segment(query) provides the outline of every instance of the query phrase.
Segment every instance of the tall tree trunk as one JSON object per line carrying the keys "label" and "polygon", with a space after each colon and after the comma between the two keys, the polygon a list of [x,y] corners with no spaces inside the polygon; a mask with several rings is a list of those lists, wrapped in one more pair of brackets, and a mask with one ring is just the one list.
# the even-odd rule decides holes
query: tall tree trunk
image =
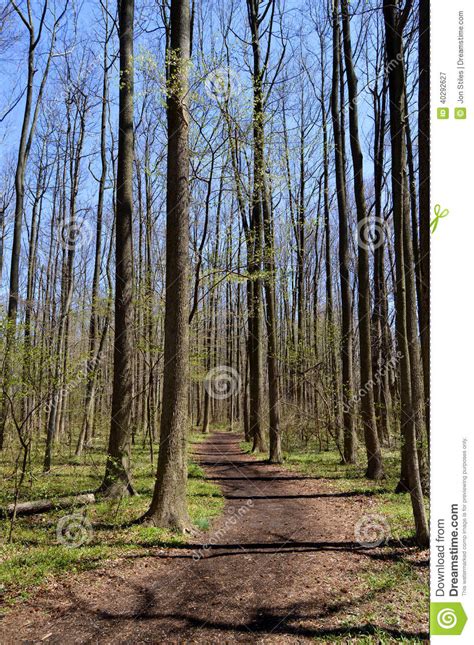
{"label": "tall tree trunk", "polygon": [[425,405],[425,417],[428,433],[430,417],[429,410],[430,386],[430,242],[430,5],[429,0],[420,0],[419,9],[419,39],[418,48],[419,62],[418,131],[418,147],[419,163],[418,170],[419,192],[420,275],[421,296],[420,319],[421,351],[422,355]]}
{"label": "tall tree trunk", "polygon": [[321,74],[321,94],[320,99],[322,118],[323,144],[323,189],[324,223],[325,259],[326,322],[326,334],[329,350],[330,389],[332,394],[333,412],[338,440],[343,434],[343,426],[341,404],[340,371],[336,354],[335,339],[336,328],[334,322],[333,286],[332,269],[331,244],[330,204],[329,195],[329,157],[327,111],[325,85],[325,64],[324,41],[320,35]]}
{"label": "tall tree trunk", "polygon": [[117,497],[134,493],[130,476],[131,415],[133,400],[132,394],[133,346],[133,262],[132,239],[133,181],[134,138],[133,123],[133,46],[134,0],[119,0],[120,78],[119,103],[119,126],[116,209],[116,264],[115,305],[114,369],[111,420],[106,468],[103,482],[100,490],[108,496]]}
{"label": "tall tree trunk", "polygon": [[301,92],[300,121],[300,139],[299,162],[300,170],[299,193],[299,202],[297,206],[297,213],[295,229],[296,245],[296,302],[297,324],[297,405],[302,407],[304,395],[304,376],[305,324],[304,316],[305,308],[305,291],[304,287],[305,257],[305,237],[306,203],[305,199],[306,179],[305,156],[304,144],[305,140],[304,119],[304,109],[303,92]]}
{"label": "tall tree trunk", "polygon": [[333,29],[333,70],[331,104],[334,138],[335,159],[339,228],[339,262],[340,284],[342,307],[342,369],[344,444],[344,462],[349,463],[355,463],[357,455],[354,416],[354,410],[351,401],[353,394],[353,334],[352,311],[352,293],[350,279],[350,262],[349,258],[347,200],[344,149],[344,145],[341,126],[339,97],[340,89],[340,54],[341,48],[340,37],[338,0],[334,0],[332,17]]}
{"label": "tall tree trunk", "polygon": [[406,3],[403,13],[399,12],[398,0],[384,0],[383,5],[385,24],[387,55],[389,60],[394,62],[389,71],[390,113],[390,122],[392,157],[392,185],[393,207],[396,253],[396,274],[397,278],[396,301],[396,319],[397,343],[401,354],[400,363],[401,424],[406,460],[408,481],[415,523],[417,543],[424,546],[429,543],[429,534],[419,469],[417,446],[417,426],[424,413],[420,404],[420,394],[417,390],[417,374],[412,380],[412,371],[416,369],[410,349],[410,343],[418,343],[416,319],[416,298],[414,280],[413,254],[410,243],[410,233],[409,214],[406,209],[407,201],[404,196],[405,176],[405,134],[403,125],[405,116],[404,111],[405,99],[404,94],[405,84],[403,64],[403,32],[411,2]]}
{"label": "tall tree trunk", "polygon": [[[46,180],[45,173],[45,164],[48,162],[43,159],[46,151],[46,138],[44,138],[42,145],[41,154],[39,159],[37,181],[34,201],[32,211],[30,236],[29,237],[27,280],[25,311],[24,340],[25,350],[23,369],[23,378],[26,383],[33,384],[33,376],[34,366],[31,354],[33,329],[32,328],[32,319],[34,308],[34,297],[36,280],[38,245],[38,231],[41,224],[41,213]],[[25,397],[24,418],[28,417],[31,404],[31,396]]]}
{"label": "tall tree trunk", "polygon": [[168,153],[167,180],[166,280],[166,294],[163,397],[157,477],[151,505],[147,515],[151,524],[182,530],[189,526],[186,499],[187,471],[186,438],[187,424],[187,404],[189,357],[189,319],[188,288],[189,260],[188,255],[189,233],[189,165],[188,132],[189,126],[188,87],[190,44],[190,15],[189,0],[171,0],[170,18],[171,28],[170,50],[166,53],[170,68],[167,99]]}
{"label": "tall tree trunk", "polygon": [[[371,479],[379,479],[383,477],[382,457],[377,429],[375,413],[372,372],[370,288],[368,247],[359,240],[358,249],[358,309],[361,388],[365,388],[361,401],[361,408],[368,464],[366,476]],[[342,15],[344,54],[350,105],[349,116],[350,140],[354,173],[354,189],[357,212],[358,227],[367,227],[368,223],[363,174],[363,157],[360,144],[358,120],[358,101],[357,80],[353,64],[349,17],[347,0],[342,0]]]}
{"label": "tall tree trunk", "polygon": [[[212,342],[214,329],[213,325],[214,317],[214,309],[216,284],[211,284],[211,289],[209,297],[209,319],[207,324],[206,337],[206,369],[208,373],[211,369],[212,365]],[[218,205],[217,207],[215,229],[215,241],[212,256],[212,268],[217,269],[219,248],[220,240],[220,217],[222,200],[223,176],[221,176]],[[204,406],[202,428],[202,433],[209,433],[210,417],[210,395],[209,388],[204,388]]]}
{"label": "tall tree trunk", "polygon": [[[373,321],[374,335],[373,342],[374,368],[377,367],[378,377],[377,381],[376,398],[380,441],[390,445],[391,425],[390,415],[391,411],[390,372],[387,364],[391,354],[390,349],[389,324],[387,319],[388,313],[385,273],[385,240],[383,235],[374,250],[374,292]],[[378,228],[383,217],[382,204],[384,149],[386,122],[386,98],[388,87],[384,77],[382,90],[379,94],[377,83],[374,92],[374,179],[375,201],[375,220]]]}
{"label": "tall tree trunk", "polygon": [[253,443],[252,451],[265,451],[265,445],[262,422],[262,407],[263,385],[262,358],[263,329],[261,297],[262,293],[261,276],[260,278],[262,255],[261,209],[258,196],[255,196],[255,204],[252,208],[252,213],[250,229],[251,242],[248,266],[250,277],[247,284],[248,294],[248,345],[249,367],[249,413],[250,433]]}
{"label": "tall tree trunk", "polygon": [[269,390],[269,462],[274,463],[281,463],[283,459],[281,447],[280,408],[280,380],[278,356],[277,319],[275,287],[276,283],[276,270],[274,252],[274,233],[268,201],[265,197],[263,201],[264,221],[265,245],[264,257],[265,281],[266,317],[268,344],[267,353],[267,359]]}
{"label": "tall tree trunk", "polygon": [[96,225],[95,251],[91,298],[91,310],[89,328],[89,354],[87,362],[87,378],[84,415],[83,422],[75,453],[77,457],[82,453],[83,447],[88,444],[93,431],[97,372],[97,335],[99,318],[97,314],[99,293],[100,271],[102,252],[102,226],[105,184],[107,176],[107,152],[106,148],[107,130],[108,73],[107,62],[108,15],[105,10],[105,35],[103,57],[103,70],[100,147],[101,173],[99,180]]}
{"label": "tall tree trunk", "polygon": [[248,270],[250,277],[247,283],[248,315],[248,349],[249,371],[249,413],[250,435],[253,442],[252,451],[265,451],[265,445],[262,422],[263,377],[262,364],[263,325],[262,316],[262,289],[260,273],[262,266],[262,219],[260,199],[260,192],[255,184],[252,202],[252,212],[250,220],[248,254]]}
{"label": "tall tree trunk", "polygon": [[[27,2],[29,20],[22,18],[26,25],[29,33],[29,40],[27,70],[27,80],[25,102],[15,175],[15,205],[12,248],[10,266],[10,279],[5,350],[5,355],[3,363],[2,398],[0,405],[0,450],[3,449],[5,425],[6,421],[8,401],[7,396],[9,385],[12,358],[11,354],[15,337],[18,307],[19,303],[19,277],[21,246],[25,185],[25,171],[28,158],[29,148],[28,144],[31,115],[33,104],[35,65],[35,51],[37,44],[34,26],[31,20],[31,12],[30,1]],[[40,28],[40,36],[46,10],[47,3],[45,3]]]}
{"label": "tall tree trunk", "polygon": [[[254,0],[248,0],[247,5],[252,38],[254,107],[253,112],[254,177],[253,201],[252,205],[253,219],[256,229],[256,241],[261,237],[260,226],[264,226],[264,239],[263,264],[265,272],[264,281],[268,343],[267,354],[267,364],[269,383],[269,414],[270,462],[282,462],[280,430],[280,385],[279,381],[276,306],[275,286],[276,278],[273,231],[270,201],[265,174],[265,135],[264,130],[263,71],[261,62],[258,3]],[[254,448],[263,449],[263,436],[254,434]],[[254,296],[256,309],[260,308],[258,291]],[[260,253],[260,242],[257,242],[257,253]]]}

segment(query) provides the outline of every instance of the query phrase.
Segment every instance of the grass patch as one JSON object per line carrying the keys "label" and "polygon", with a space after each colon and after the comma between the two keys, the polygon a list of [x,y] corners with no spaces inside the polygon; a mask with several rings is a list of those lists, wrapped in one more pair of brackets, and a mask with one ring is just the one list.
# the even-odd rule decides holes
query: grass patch
{"label": "grass patch", "polygon": [[[337,450],[330,450],[319,452],[311,444],[304,448],[295,445],[289,450],[283,451],[285,468],[294,472],[323,479],[335,491],[374,495],[375,506],[372,510],[387,517],[393,538],[402,540],[414,537],[414,529],[412,509],[410,497],[407,493],[394,494],[400,473],[400,450],[383,450],[383,459],[386,478],[378,482],[365,479],[365,470],[366,458],[365,451],[361,445],[358,454],[358,463],[354,465],[342,464],[340,455]],[[240,445],[245,452],[251,453],[252,444],[244,441]],[[256,459],[261,460],[268,459],[268,454],[261,453],[252,453]]]}
{"label": "grass patch", "polygon": [[[429,611],[429,589],[426,578],[425,572],[408,561],[402,560],[383,567],[375,568],[368,573],[364,574],[364,582],[372,599],[369,612],[362,612],[360,618],[365,622],[373,621],[383,616],[383,621],[392,629],[401,631],[403,622],[407,621],[411,624],[424,624]],[[420,638],[404,638],[402,642],[425,642]],[[381,642],[392,642],[389,640]]]}
{"label": "grass patch", "polygon": [[[151,463],[148,448],[136,444],[132,450],[133,480],[138,496],[118,500],[99,500],[96,504],[75,509],[57,510],[28,517],[18,517],[9,542],[10,522],[7,518],[0,521],[0,592],[4,604],[8,605],[20,597],[26,597],[30,589],[53,576],[67,572],[72,573],[98,567],[106,560],[115,559],[128,554],[145,555],[158,547],[171,547],[186,541],[186,536],[163,529],[139,525],[125,526],[141,516],[148,509],[155,480],[155,466]],[[31,471],[22,490],[21,501],[46,498],[53,499],[95,490],[100,483],[105,462],[104,447],[99,446],[85,454],[81,463],[63,454],[57,455],[50,474],[41,473],[41,461],[39,453],[33,456]],[[213,483],[205,480],[203,469],[190,458],[187,492],[189,514],[194,526],[201,530],[208,530],[213,519],[221,513],[224,503],[219,487]],[[84,515],[86,540],[79,546],[71,546],[58,543],[57,526],[62,517]],[[15,481],[11,459],[4,457],[0,467],[0,474],[4,482],[0,498],[0,505],[4,506],[13,501]],[[190,446],[206,438],[193,433],[190,437]],[[74,520],[68,520],[73,538],[82,534],[74,532]]]}
{"label": "grass patch", "polygon": [[[379,566],[374,566],[362,576],[361,585],[365,601],[348,613],[341,615],[340,627],[348,627],[343,637],[345,643],[370,644],[377,642],[384,645],[395,642],[414,643],[426,642],[423,638],[404,634],[403,624],[421,625],[425,623],[429,604],[429,587],[427,581],[427,567],[415,566],[418,559],[426,560],[426,555],[411,547],[406,549],[400,542],[400,560],[385,561]],[[365,478],[366,455],[361,445],[356,466],[343,464],[337,450],[320,451],[313,444],[303,447],[293,444],[290,450],[283,451],[285,468],[296,473],[320,479],[334,492],[349,492],[371,495],[370,514],[376,513],[385,516],[389,524],[392,537],[398,541],[414,537],[414,525],[410,495],[394,493],[400,474],[400,450],[382,450],[386,478],[378,483]],[[314,638],[318,642],[341,642],[341,633]],[[244,451],[251,453],[252,444],[242,441],[241,447]],[[253,453],[257,460],[267,459],[267,453]],[[381,615],[387,628],[380,626]]]}
{"label": "grass patch", "polygon": [[[339,634],[335,635],[327,634],[323,638],[315,637],[315,642],[331,643],[336,642],[340,643],[342,642],[346,645],[389,645],[395,642],[419,644],[426,643],[425,639],[415,637],[411,637],[401,634],[400,637],[396,637],[391,633],[387,631],[369,623],[358,629],[348,627],[343,636]],[[363,630],[368,635],[362,635]]]}

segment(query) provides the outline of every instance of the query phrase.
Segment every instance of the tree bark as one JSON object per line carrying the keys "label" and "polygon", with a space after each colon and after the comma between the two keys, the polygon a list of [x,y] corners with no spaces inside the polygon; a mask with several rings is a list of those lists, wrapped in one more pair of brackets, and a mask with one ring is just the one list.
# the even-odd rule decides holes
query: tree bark
{"label": "tree bark", "polygon": [[133,353],[133,262],[132,239],[133,181],[134,138],[133,121],[133,44],[134,0],[119,0],[120,78],[119,101],[119,127],[116,206],[116,249],[115,304],[114,368],[111,421],[106,468],[100,491],[113,498],[133,493],[130,472],[130,445],[132,433],[131,420],[132,405]]}
{"label": "tree bark", "polygon": [[188,147],[189,109],[188,85],[190,46],[190,13],[189,0],[171,0],[170,18],[171,28],[170,48],[167,54],[170,71],[168,82],[167,108],[168,146],[167,187],[166,274],[166,292],[163,396],[157,476],[152,501],[147,516],[153,525],[181,530],[188,529],[190,522],[188,516],[186,498],[187,472],[186,435],[188,421],[187,408],[189,357],[189,314],[188,293],[189,259],[188,255],[189,233],[189,151]]}
{"label": "tree bark", "polygon": [[[261,238],[260,227],[263,223],[264,234],[263,265],[265,272],[264,284],[266,308],[266,321],[268,342],[267,353],[267,364],[269,384],[269,415],[270,461],[276,463],[282,462],[280,427],[280,381],[278,365],[278,356],[275,283],[276,274],[271,206],[265,174],[265,134],[264,130],[263,73],[260,48],[260,42],[258,4],[255,0],[248,0],[248,13],[252,36],[254,105],[253,112],[254,176],[254,185],[252,205],[253,219],[256,226],[256,239]],[[254,448],[263,449],[263,439],[260,433],[254,435]],[[255,303],[256,309],[260,309],[259,296]],[[260,253],[259,244],[256,253]]]}
{"label": "tree bark", "polygon": [[339,93],[340,89],[340,53],[341,49],[338,7],[338,0],[334,0],[332,19],[333,25],[333,71],[331,101],[331,107],[334,137],[335,164],[339,228],[339,267],[342,308],[342,381],[344,440],[344,462],[349,463],[356,463],[357,454],[354,415],[354,411],[351,401],[353,394],[353,334],[352,311],[352,293],[350,279],[350,265],[348,240],[349,236],[348,228],[346,183],[344,150],[340,117]]}
{"label": "tree bark", "polygon": [[410,245],[410,226],[405,193],[405,134],[403,125],[405,116],[404,111],[405,100],[404,93],[405,84],[403,64],[403,29],[410,3],[406,5],[402,15],[399,11],[398,0],[384,0],[383,4],[388,60],[393,61],[389,73],[390,119],[392,158],[392,185],[393,207],[396,253],[396,275],[397,279],[396,300],[396,318],[397,344],[401,353],[400,364],[401,425],[406,459],[406,468],[415,523],[417,543],[421,546],[426,546],[429,542],[429,532],[424,503],[419,468],[417,448],[417,426],[423,413],[417,386],[417,374],[412,378],[412,371],[417,369],[413,362],[413,355],[410,351],[410,343],[417,343],[416,308],[414,277],[413,254]]}
{"label": "tree bark", "polygon": [[420,319],[421,352],[422,356],[425,404],[425,418],[428,435],[430,418],[429,402],[430,394],[430,5],[429,0],[420,0],[419,9],[419,41],[418,45],[419,59],[418,131],[418,144],[419,166],[418,175],[419,187],[418,191],[419,195],[420,275],[421,298]]}
{"label": "tree bark", "polygon": [[[382,455],[377,430],[374,401],[371,344],[371,322],[369,260],[368,249],[365,244],[361,244],[359,239],[357,272],[358,278],[358,312],[359,332],[360,370],[361,388],[365,389],[361,401],[361,408],[368,464],[366,474],[368,478],[377,480],[383,477]],[[342,0],[342,16],[344,55],[350,104],[349,115],[350,140],[354,172],[354,189],[356,204],[358,226],[368,226],[368,222],[363,173],[363,157],[360,144],[358,121],[358,101],[357,80],[353,64],[349,17],[347,0]]]}

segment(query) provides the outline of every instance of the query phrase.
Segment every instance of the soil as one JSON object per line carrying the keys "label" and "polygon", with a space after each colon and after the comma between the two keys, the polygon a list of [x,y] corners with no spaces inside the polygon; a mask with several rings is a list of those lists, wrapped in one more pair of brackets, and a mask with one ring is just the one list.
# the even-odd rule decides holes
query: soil
{"label": "soil", "polygon": [[[373,497],[336,491],[329,480],[295,474],[282,467],[261,462],[242,452],[239,446],[240,436],[229,433],[214,433],[205,443],[194,445],[194,450],[209,479],[220,485],[226,500],[224,513],[207,532],[193,537],[181,548],[157,549],[153,556],[123,558],[100,569],[60,579],[41,588],[5,616],[0,627],[0,643],[101,643],[274,643],[339,642],[343,643],[407,641],[411,639],[427,639],[427,621],[415,606],[421,598],[412,599],[402,587],[369,585],[370,575],[388,569],[396,562],[409,562],[426,579],[427,553],[398,544],[383,545],[377,548],[364,548],[354,539],[354,528],[376,503]],[[383,641],[378,630],[385,630]]]}

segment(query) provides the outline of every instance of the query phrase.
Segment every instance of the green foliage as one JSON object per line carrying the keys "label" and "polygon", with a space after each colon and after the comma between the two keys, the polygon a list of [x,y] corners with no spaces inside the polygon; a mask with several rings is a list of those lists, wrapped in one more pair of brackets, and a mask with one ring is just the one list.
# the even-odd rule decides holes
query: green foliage
{"label": "green foliage", "polygon": [[[91,569],[101,565],[107,560],[118,558],[128,553],[145,555],[157,547],[166,548],[183,542],[186,538],[168,530],[131,523],[142,515],[148,508],[154,484],[155,468],[150,462],[148,450],[135,444],[132,451],[133,479],[138,495],[115,501],[100,500],[87,508],[59,510],[27,517],[16,518],[11,543],[7,543],[11,521],[5,519],[0,522],[0,590],[7,604],[20,597],[25,597],[30,589],[55,575]],[[21,501],[36,499],[53,499],[93,490],[99,485],[103,474],[104,448],[99,446],[85,454],[81,463],[64,455],[56,456],[51,473],[44,475],[41,471],[41,456],[39,452],[33,455],[32,470],[22,492]],[[197,528],[207,531],[213,519],[222,511],[224,501],[219,488],[214,484],[203,479],[204,471],[189,458],[188,501],[190,517]],[[59,518],[76,513],[84,513],[92,528],[90,540],[82,546],[72,547],[58,543],[56,530]],[[4,507],[13,500],[14,482],[10,457],[4,456],[0,466],[0,473],[5,483],[0,494],[0,505]],[[191,444],[203,439],[201,435],[191,435]]]}

